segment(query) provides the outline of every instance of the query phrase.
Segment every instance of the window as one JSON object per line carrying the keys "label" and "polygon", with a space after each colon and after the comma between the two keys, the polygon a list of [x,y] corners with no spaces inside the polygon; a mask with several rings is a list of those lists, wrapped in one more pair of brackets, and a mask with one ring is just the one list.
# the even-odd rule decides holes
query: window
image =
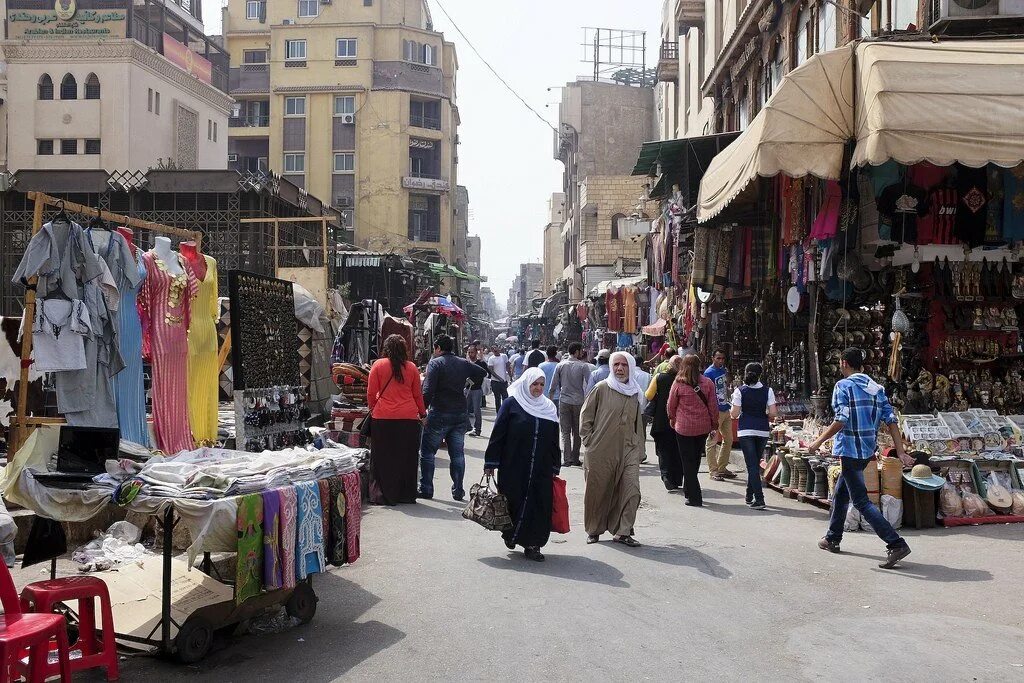
{"label": "window", "polygon": [[155,91],[155,106],[154,108],[156,116],[160,114],[160,93],[157,91]]}
{"label": "window", "polygon": [[440,105],[440,101],[434,100],[428,100],[410,99],[410,125],[435,130],[441,130]]}
{"label": "window", "polygon": [[354,114],[355,112],[354,96],[335,96],[334,101],[334,115],[336,116],[350,114]]}
{"label": "window", "polygon": [[213,126],[213,141],[217,143],[218,137],[218,123],[214,121]]}
{"label": "window", "polygon": [[315,17],[318,15],[319,5],[319,0],[298,0],[298,17]]}
{"label": "window", "polygon": [[813,46],[811,42],[813,38],[813,32],[811,22],[811,11],[809,7],[804,7],[797,18],[796,31],[794,35],[794,41],[793,52],[795,59],[794,68],[804,63],[813,52]]}
{"label": "window", "polygon": [[429,44],[424,46],[423,57],[423,63],[430,65],[436,64],[435,57],[435,48]]}
{"label": "window", "polygon": [[148,88],[147,107],[147,111],[152,112],[153,110],[153,106],[154,92],[152,88]]}
{"label": "window", "polygon": [[73,75],[67,73],[62,80],[60,88],[60,99],[65,100],[72,100],[77,99],[77,82]]}
{"label": "window", "polygon": [[212,128],[213,124],[212,120],[208,119],[208,124],[207,137],[208,141],[213,139],[212,138]]}
{"label": "window", "polygon": [[265,12],[265,2],[262,0],[247,0],[246,5],[246,20],[261,20]]}
{"label": "window", "polygon": [[435,195],[423,195],[409,194],[409,210],[408,239],[419,242],[440,242],[440,206],[439,197]]}
{"label": "window", "polygon": [[405,40],[403,43],[403,60],[426,65],[437,66],[437,52],[434,46],[419,43],[415,41]]}
{"label": "window", "polygon": [[286,55],[286,59],[291,60],[306,60],[306,39],[299,39],[297,40],[285,40]]}
{"label": "window", "polygon": [[243,50],[243,64],[264,64],[268,63],[269,51],[265,49],[259,50]]}
{"label": "window", "polygon": [[369,7],[373,6],[373,0],[363,0],[363,6],[365,7]]}
{"label": "window", "polygon": [[910,24],[918,25],[918,6],[916,0],[893,0],[891,6],[893,14],[891,18],[892,30],[907,30]]}
{"label": "window", "polygon": [[610,237],[612,240],[616,240],[620,239],[619,230],[620,221],[626,217],[622,214],[617,214],[612,215],[611,222],[611,226]]}
{"label": "window", "polygon": [[63,155],[77,155],[77,139],[61,139],[60,152]]}
{"label": "window", "polygon": [[746,129],[750,121],[750,99],[745,88],[740,94],[737,104],[737,130],[741,131]]}
{"label": "window", "polygon": [[269,169],[268,157],[257,157],[257,170],[263,173],[267,173]]}
{"label": "window", "polygon": [[336,58],[341,59],[351,59],[357,57],[357,40],[353,38],[338,38],[336,41]]}
{"label": "window", "polygon": [[334,154],[334,173],[350,173],[354,172],[354,152],[342,152]]}
{"label": "window", "polygon": [[818,33],[819,51],[823,52],[835,49],[837,45],[837,11],[835,5],[830,2],[823,2],[818,9]]}
{"label": "window", "polygon": [[37,141],[37,155],[54,155],[54,141],[51,139],[41,139]]}
{"label": "window", "polygon": [[85,100],[96,100],[100,99],[101,89],[99,79],[94,73],[90,73],[85,82]]}
{"label": "window", "polygon": [[304,96],[285,97],[285,116],[305,116],[305,107],[306,101]]}
{"label": "window", "polygon": [[284,153],[284,165],[285,173],[297,174],[301,174],[305,172],[305,153]]}
{"label": "window", "polygon": [[85,139],[85,155],[99,155],[101,152],[101,141],[98,139]]}
{"label": "window", "polygon": [[38,100],[53,100],[54,96],[54,87],[51,77],[47,74],[43,74],[38,81]]}

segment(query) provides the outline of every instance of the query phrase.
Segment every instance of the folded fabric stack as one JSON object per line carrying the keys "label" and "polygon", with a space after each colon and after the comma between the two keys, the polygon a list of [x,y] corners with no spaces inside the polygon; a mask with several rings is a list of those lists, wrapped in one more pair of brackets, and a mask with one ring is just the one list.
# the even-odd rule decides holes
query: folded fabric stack
{"label": "folded fabric stack", "polygon": [[325,571],[328,565],[338,566],[355,562],[360,554],[361,495],[359,472],[350,471],[328,477],[241,496],[237,510],[236,525],[238,531],[236,589],[236,600],[239,604],[263,591],[294,587],[296,583],[315,573]]}

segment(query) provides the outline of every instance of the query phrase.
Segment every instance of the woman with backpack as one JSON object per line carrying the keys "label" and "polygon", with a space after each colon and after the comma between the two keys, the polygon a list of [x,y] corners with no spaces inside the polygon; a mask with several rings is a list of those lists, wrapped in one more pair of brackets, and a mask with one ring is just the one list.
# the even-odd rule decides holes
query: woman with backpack
{"label": "woman with backpack", "polygon": [[758,363],[750,363],[745,366],[743,384],[733,392],[732,400],[731,417],[739,419],[738,432],[740,446],[743,453],[747,475],[746,504],[755,510],[765,510],[765,506],[760,471],[760,462],[770,435],[770,421],[777,416],[776,400],[772,389],[763,385],[760,380],[763,374],[763,367]]}

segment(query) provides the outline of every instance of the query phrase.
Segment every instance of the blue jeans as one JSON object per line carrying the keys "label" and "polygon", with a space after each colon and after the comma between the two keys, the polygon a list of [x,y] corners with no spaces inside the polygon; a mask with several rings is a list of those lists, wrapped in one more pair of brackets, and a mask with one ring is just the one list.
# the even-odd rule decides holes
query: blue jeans
{"label": "blue jeans", "polygon": [[453,497],[462,497],[464,493],[463,482],[465,470],[464,442],[467,419],[466,412],[442,413],[429,409],[422,434],[420,448],[420,467],[421,473],[420,492],[425,495],[432,496],[434,491],[433,482],[435,466],[435,456],[442,440],[446,441],[450,460],[450,471],[453,483],[452,490]]}
{"label": "blue jeans", "polygon": [[482,423],[482,389],[469,389],[467,395],[467,418],[472,424],[474,430],[478,433],[481,431]]}
{"label": "blue jeans", "polygon": [[747,502],[753,502],[757,504],[764,504],[764,498],[760,472],[760,462],[767,443],[767,438],[759,436],[740,436],[739,441],[740,447],[743,453],[747,475],[747,482],[745,498]]}
{"label": "blue jeans", "polygon": [[840,476],[836,482],[829,527],[826,537],[828,541],[837,544],[841,542],[849,504],[853,504],[880,538],[885,541],[889,549],[905,546],[906,542],[885,518],[877,507],[868,497],[863,472],[869,463],[874,464],[874,460],[842,457],[841,462],[842,471]]}

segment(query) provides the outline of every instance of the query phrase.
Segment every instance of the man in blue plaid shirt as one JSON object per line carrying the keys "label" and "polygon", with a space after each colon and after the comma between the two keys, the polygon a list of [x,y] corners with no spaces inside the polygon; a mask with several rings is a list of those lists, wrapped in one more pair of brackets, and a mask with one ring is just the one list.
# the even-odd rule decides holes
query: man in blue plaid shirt
{"label": "man in blue plaid shirt", "polygon": [[833,455],[840,457],[842,471],[836,482],[828,531],[818,544],[821,549],[839,554],[848,507],[851,502],[887,546],[887,559],[878,566],[889,569],[912,552],[907,543],[884,517],[878,508],[868,497],[863,473],[868,464],[874,461],[878,428],[883,422],[893,439],[898,457],[904,458],[902,439],[894,412],[881,385],[862,372],[865,357],[859,349],[852,348],[844,351],[840,366],[844,377],[834,388],[832,403],[835,421],[809,448],[813,454],[829,438],[835,437]]}

